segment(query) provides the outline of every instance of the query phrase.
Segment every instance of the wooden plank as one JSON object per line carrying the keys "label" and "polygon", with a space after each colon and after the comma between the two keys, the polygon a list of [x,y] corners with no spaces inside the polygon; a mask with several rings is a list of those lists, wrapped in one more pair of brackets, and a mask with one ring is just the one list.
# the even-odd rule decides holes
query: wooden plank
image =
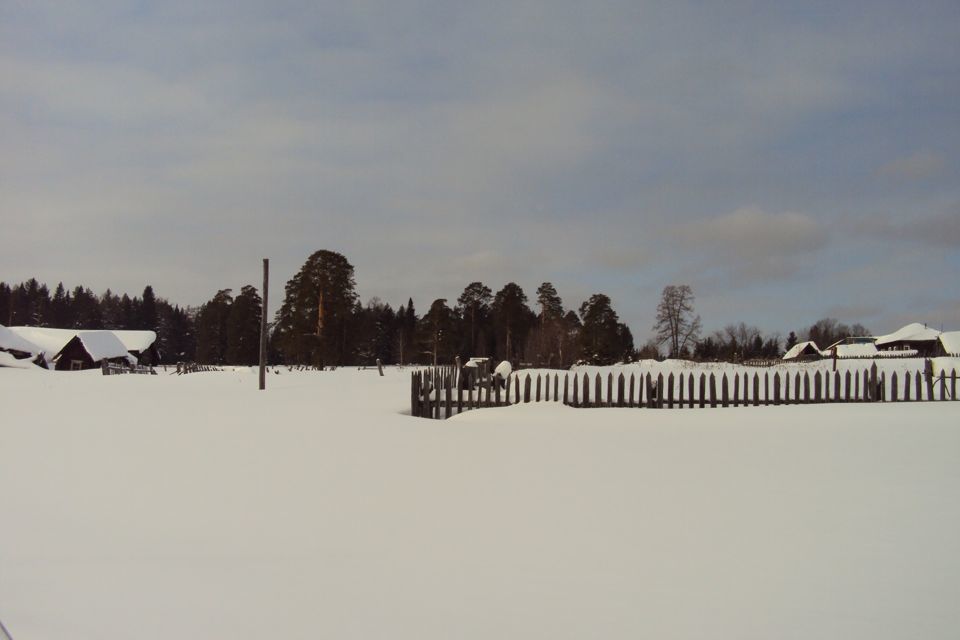
{"label": "wooden plank", "polygon": [[693,408],[694,406],[695,375],[691,372],[688,377],[688,408]]}
{"label": "wooden plank", "polygon": [[585,373],[582,380],[583,402],[583,406],[590,407],[590,384],[588,374]]}
{"label": "wooden plank", "polygon": [[841,402],[841,377],[839,371],[834,371],[834,388],[833,393],[832,402]]}
{"label": "wooden plank", "polygon": [[851,402],[851,373],[848,369],[845,373],[845,389],[844,396],[845,402]]}
{"label": "wooden plank", "polygon": [[448,373],[445,383],[445,400],[444,415],[445,419],[449,419],[451,417],[453,408],[452,393],[453,386],[452,375]]}
{"label": "wooden plank", "polygon": [[821,371],[816,371],[814,378],[814,402],[818,403],[822,403],[822,380]]}
{"label": "wooden plank", "polygon": [[607,383],[607,398],[605,406],[610,407],[613,405],[613,398],[612,400],[613,392],[613,376],[612,372],[608,374]]}
{"label": "wooden plank", "polygon": [[518,405],[521,400],[520,386],[519,373],[515,377],[515,400]]}
{"label": "wooden plank", "polygon": [[908,403],[911,399],[911,375],[909,371],[906,371],[904,378],[904,401]]}
{"label": "wooden plank", "polygon": [[664,406],[664,377],[662,372],[658,374],[656,390],[657,408],[661,410]]}
{"label": "wooden plank", "polygon": [[769,405],[771,400],[770,396],[769,385],[769,372],[765,372],[764,379],[764,398],[763,405]]}
{"label": "wooden plank", "polygon": [[759,375],[755,372],[753,382],[753,406],[759,406],[760,402],[759,391],[760,387],[759,380]]}
{"label": "wooden plank", "polygon": [[774,402],[775,405],[781,405],[781,382],[779,372],[774,374],[773,382]]}
{"label": "wooden plank", "polygon": [[733,406],[738,407],[740,403],[740,377],[739,373],[733,373]]}
{"label": "wooden plank", "polygon": [[794,403],[798,404],[802,402],[802,388],[801,375],[799,371],[795,374],[794,397]]}
{"label": "wooden plank", "polygon": [[684,404],[684,374],[685,373],[681,372],[678,377],[678,388],[677,386],[678,393],[677,404],[678,408],[683,408]]}
{"label": "wooden plank", "polygon": [[956,389],[957,376],[957,372],[954,367],[951,374],[951,397],[953,400],[957,400]]}
{"label": "wooden plank", "polygon": [[441,415],[441,391],[442,383],[438,375],[436,378],[436,383],[434,387],[435,404],[434,411],[434,419],[440,419]]}
{"label": "wooden plank", "polygon": [[536,389],[535,400],[538,404],[541,399],[541,376],[539,373],[536,380]]}
{"label": "wooden plank", "polygon": [[728,383],[728,379],[726,374],[724,373],[721,380],[721,399],[722,407],[729,407]]}
{"label": "wooden plank", "polygon": [[894,371],[891,376],[891,402],[898,402],[898,379],[896,371]]}
{"label": "wooden plank", "polygon": [[554,377],[554,399],[555,401],[559,400],[559,374],[555,372]]}
{"label": "wooden plank", "polygon": [[928,359],[925,362],[925,369],[924,374],[927,392],[927,400],[930,401],[934,400],[934,378],[932,365],[932,361]]}
{"label": "wooden plank", "polygon": [[631,408],[635,406],[635,374],[631,373],[629,384],[629,405]]}
{"label": "wooden plank", "polygon": [[531,378],[529,374],[525,378],[524,384],[524,388],[523,403],[530,403],[531,393]]}
{"label": "wooden plank", "polygon": [[564,379],[563,390],[563,405],[569,405],[568,398],[568,376],[570,375],[565,373]]}
{"label": "wooden plank", "polygon": [[672,371],[667,378],[667,392],[668,408],[672,409],[674,406],[674,387],[675,379]]}
{"label": "wooden plank", "polygon": [[501,383],[499,380],[495,382],[494,387],[495,398],[494,401],[497,407],[501,406]]}
{"label": "wooden plank", "polygon": [[878,371],[877,364],[874,362],[870,368],[869,391],[868,399],[871,401],[879,401],[878,384]]}
{"label": "wooden plank", "polygon": [[923,401],[922,392],[922,376],[920,371],[916,371],[914,379],[915,381],[915,389],[916,393],[915,398],[916,401]]}
{"label": "wooden plank", "polygon": [[578,376],[574,373],[572,380],[573,383],[572,388],[572,401],[574,407],[580,407],[579,393],[579,389]]}
{"label": "wooden plank", "polygon": [[702,372],[700,377],[699,392],[699,408],[704,408],[706,404],[706,374]]}
{"label": "wooden plank", "polygon": [[595,377],[595,383],[594,402],[595,406],[599,407],[603,406],[602,391],[602,382],[601,377],[598,372]]}
{"label": "wooden plank", "polygon": [[939,376],[940,388],[940,396],[939,400],[943,401],[947,399],[946,394],[946,382],[945,373],[942,369]]}
{"label": "wooden plank", "polygon": [[625,378],[623,373],[621,372],[618,377],[617,382],[617,406],[621,408],[625,406]]}
{"label": "wooden plank", "polygon": [[717,404],[716,389],[716,379],[715,375],[712,371],[709,377],[709,392],[710,408],[716,408]]}

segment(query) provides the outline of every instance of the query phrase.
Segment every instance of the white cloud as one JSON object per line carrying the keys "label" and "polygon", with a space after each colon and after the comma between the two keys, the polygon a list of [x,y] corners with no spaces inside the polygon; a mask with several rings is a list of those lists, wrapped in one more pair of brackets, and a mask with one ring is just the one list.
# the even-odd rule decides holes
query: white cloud
{"label": "white cloud", "polygon": [[946,170],[946,159],[942,154],[930,151],[918,151],[909,156],[894,160],[880,167],[878,173],[885,177],[907,179],[924,179],[938,176]]}

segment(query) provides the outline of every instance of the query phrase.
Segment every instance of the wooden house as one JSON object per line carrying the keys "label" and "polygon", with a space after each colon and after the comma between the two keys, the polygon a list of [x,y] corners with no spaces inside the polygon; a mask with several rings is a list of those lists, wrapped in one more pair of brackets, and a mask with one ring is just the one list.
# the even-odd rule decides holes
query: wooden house
{"label": "wooden house", "polygon": [[100,367],[105,362],[124,364],[136,364],[136,358],[130,355],[123,343],[110,331],[80,331],[62,347],[58,353],[52,358],[56,370],[84,370]]}
{"label": "wooden house", "polygon": [[919,357],[930,357],[935,353],[940,331],[919,323],[912,323],[890,334],[878,337],[875,342],[877,349],[883,352],[894,352],[915,355]]}

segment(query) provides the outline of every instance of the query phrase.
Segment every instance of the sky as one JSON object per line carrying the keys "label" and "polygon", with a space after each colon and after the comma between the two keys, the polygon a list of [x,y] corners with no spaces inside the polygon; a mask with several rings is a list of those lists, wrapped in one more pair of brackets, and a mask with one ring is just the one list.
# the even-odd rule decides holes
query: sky
{"label": "sky", "polygon": [[540,282],[553,282],[567,307],[575,309],[593,293],[606,293],[640,345],[650,337],[660,291],[669,284],[690,284],[707,333],[740,320],[785,335],[829,316],[885,334],[910,321],[960,330],[960,3],[949,1],[655,2],[624,0],[349,1],[180,1],[157,2],[0,0],[0,281],[28,280],[137,294],[150,283],[158,295],[180,305],[201,305],[219,289],[261,284],[261,258],[271,258],[270,309],[278,307],[284,284],[317,249],[339,251],[354,265],[360,299],[379,298],[397,307],[411,297],[422,313],[436,297],[454,302],[468,282],[481,280],[495,291],[513,280],[533,299]]}

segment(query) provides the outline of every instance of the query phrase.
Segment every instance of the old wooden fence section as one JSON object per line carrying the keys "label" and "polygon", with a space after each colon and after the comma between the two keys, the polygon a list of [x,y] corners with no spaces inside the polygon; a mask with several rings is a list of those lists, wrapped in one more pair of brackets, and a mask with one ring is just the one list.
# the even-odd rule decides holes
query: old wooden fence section
{"label": "old wooden fence section", "polygon": [[934,374],[930,371],[887,375],[874,365],[860,372],[798,372],[793,375],[787,372],[741,373],[693,373],[643,373],[595,375],[572,373],[514,373],[504,381],[488,375],[481,378],[476,387],[459,384],[459,371],[454,367],[437,367],[413,372],[411,384],[411,412],[413,416],[440,419],[473,409],[531,402],[561,402],[565,405],[581,408],[613,407],[658,409],[701,408],[825,403],[937,401],[956,400],[957,372]]}

